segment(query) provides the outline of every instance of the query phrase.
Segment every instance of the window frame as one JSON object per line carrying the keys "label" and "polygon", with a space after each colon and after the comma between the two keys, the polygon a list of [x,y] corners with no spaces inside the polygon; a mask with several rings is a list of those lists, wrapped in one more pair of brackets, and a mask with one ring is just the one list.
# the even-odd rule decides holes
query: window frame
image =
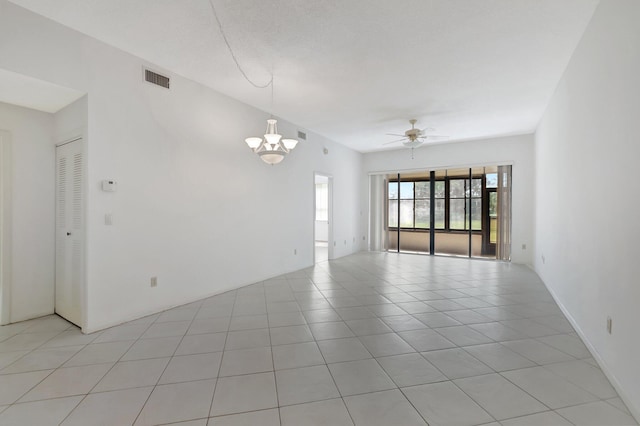
{"label": "window frame", "polygon": [[[444,227],[434,227],[434,232],[465,233],[469,233],[468,225],[467,204],[472,204],[472,200],[480,200],[480,212],[483,211],[485,202],[484,191],[486,183],[486,173],[472,175],[470,182],[468,177],[450,177],[448,176],[435,179],[434,182],[444,182],[444,197],[437,197],[437,194],[433,194],[435,201],[440,200],[444,200]],[[416,206],[415,182],[432,182],[429,178],[401,178],[395,178],[389,179],[387,183],[387,211],[386,226],[389,231],[430,232],[431,228],[429,227],[424,228],[415,226],[416,220],[416,214],[415,210]],[[401,191],[398,189],[398,198],[393,200],[398,202],[398,226],[390,226],[389,203],[389,185],[394,184],[398,185],[398,182],[410,182],[414,183],[413,190],[413,227],[407,227],[400,226],[401,221],[400,219]],[[464,180],[465,184],[464,197],[455,197],[452,199],[461,199],[465,201],[465,228],[461,229],[452,229],[450,225],[450,180]],[[481,179],[481,189],[480,196],[473,197],[473,179]],[[484,231],[485,225],[481,220],[480,225],[480,229],[471,229],[471,233],[480,234]],[[466,181],[469,181],[468,196],[467,195]],[[473,218],[471,218],[471,227],[473,228]],[[431,201],[431,196],[427,200]],[[418,200],[425,200],[421,198]]]}

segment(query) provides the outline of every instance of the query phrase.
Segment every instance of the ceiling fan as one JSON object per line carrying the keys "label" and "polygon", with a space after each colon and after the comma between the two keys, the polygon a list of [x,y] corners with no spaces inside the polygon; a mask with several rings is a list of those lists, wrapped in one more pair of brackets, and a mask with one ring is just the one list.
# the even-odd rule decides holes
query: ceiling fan
{"label": "ceiling fan", "polygon": [[427,141],[444,140],[448,139],[448,136],[445,136],[426,134],[426,132],[436,130],[428,127],[423,129],[415,128],[417,121],[415,118],[408,121],[412,126],[410,130],[405,131],[404,135],[401,134],[387,133],[387,135],[394,136],[402,136],[402,138],[382,144],[384,145],[388,145],[402,142],[401,143],[406,147],[411,148],[415,148]]}

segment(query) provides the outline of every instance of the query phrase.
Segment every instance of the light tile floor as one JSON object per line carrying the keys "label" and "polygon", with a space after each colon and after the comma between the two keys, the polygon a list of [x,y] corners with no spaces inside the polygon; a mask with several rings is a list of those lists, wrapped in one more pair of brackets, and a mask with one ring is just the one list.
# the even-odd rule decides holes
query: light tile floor
{"label": "light tile floor", "polygon": [[149,425],[153,424],[216,425],[474,425],[478,424],[527,425],[566,424],[636,425],[633,418],[535,274],[526,267],[496,262],[384,253],[361,253],[332,261],[88,335],[55,315],[0,328],[0,425]]}
{"label": "light tile floor", "polygon": [[324,262],[328,260],[328,242],[316,241],[315,242],[315,263]]}

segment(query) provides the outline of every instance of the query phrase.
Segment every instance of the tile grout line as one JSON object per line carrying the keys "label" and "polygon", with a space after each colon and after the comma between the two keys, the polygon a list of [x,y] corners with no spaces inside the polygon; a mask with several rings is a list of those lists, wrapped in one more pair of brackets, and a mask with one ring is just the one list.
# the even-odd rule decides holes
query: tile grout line
{"label": "tile grout line", "polygon": [[[310,330],[313,340],[317,347],[324,362],[324,366],[329,374],[341,400],[352,422],[355,426],[355,422],[351,413],[349,410],[343,395],[338,387],[334,377],[331,371],[324,355],[318,344],[318,341],[315,336]],[[320,292],[322,295],[324,300],[332,306],[328,301],[324,293]],[[335,311],[335,308],[331,308]],[[343,322],[346,324],[343,319],[342,323]],[[317,402],[316,400],[312,402]],[[313,285],[315,286],[315,282]]]}
{"label": "tile grout line", "polygon": [[[91,393],[91,392],[117,364],[126,354],[131,348],[140,338],[145,331],[156,321],[154,320],[149,324],[137,339],[133,341],[133,342],[121,356],[118,360],[113,363],[113,364],[105,373],[95,384],[83,397],[73,409],[69,411],[69,412],[60,423],[61,424],[65,422],[72,414],[85,400]],[[106,330],[99,331],[101,336]],[[95,341],[95,340],[85,346],[85,348],[91,344]],[[123,325],[121,324],[110,328],[114,328]],[[99,365],[97,364],[88,364],[91,365]],[[100,336],[96,336],[96,340],[97,339]],[[62,366],[58,368],[64,368]],[[106,343],[111,343],[109,342],[103,342]]]}
{"label": "tile grout line", "polygon": [[[48,378],[53,374],[60,368],[62,368],[62,366],[50,370],[52,371],[43,378],[43,379],[36,383],[9,405],[5,410],[14,405],[20,404],[18,401],[34,389]],[[76,325],[70,325],[70,326],[62,330],[57,334],[49,339],[45,341],[40,345],[31,350],[26,354],[22,357],[20,359],[30,354],[40,347],[59,335]],[[60,316],[54,313],[52,316],[54,316],[57,318],[61,318]],[[74,408],[70,411],[73,411],[81,401],[79,401]],[[27,327],[24,331],[38,324],[34,324],[33,326]],[[68,358],[71,359],[75,354]],[[49,399],[56,399],[54,398],[46,398]],[[21,374],[20,372],[15,374]],[[36,370],[39,371],[44,371],[42,370]],[[27,401],[30,402],[35,402],[33,401]],[[75,353],[77,354],[79,352],[79,351]],[[67,320],[62,319],[65,321]]]}
{"label": "tile grout line", "polygon": [[216,391],[218,390],[218,386],[220,378],[220,373],[222,368],[222,364],[224,360],[225,352],[228,336],[230,332],[231,324],[236,305],[238,298],[238,291],[237,289],[233,291],[235,296],[233,300],[233,304],[229,318],[229,323],[227,326],[227,330],[225,334],[225,340],[223,345],[222,354],[218,368],[217,376],[211,401],[207,415],[207,418],[211,418],[212,411],[215,398]]}
{"label": "tile grout line", "polygon": [[[180,339],[168,361],[152,388],[144,403],[140,407],[138,413],[132,423],[132,425],[136,423],[145,407],[149,401],[153,393],[158,386],[158,384],[178,349],[182,341],[186,335],[195,318],[202,307],[203,301],[201,300],[197,310],[191,320],[189,325]],[[176,308],[171,309],[158,314],[156,318],[152,321],[142,334],[140,335],[136,341],[143,340],[142,337],[146,331],[147,331],[156,323],[163,313],[171,311]],[[129,351],[133,345],[133,344],[129,347]],[[123,357],[127,354],[125,353]],[[192,303],[186,304],[188,305]]]}

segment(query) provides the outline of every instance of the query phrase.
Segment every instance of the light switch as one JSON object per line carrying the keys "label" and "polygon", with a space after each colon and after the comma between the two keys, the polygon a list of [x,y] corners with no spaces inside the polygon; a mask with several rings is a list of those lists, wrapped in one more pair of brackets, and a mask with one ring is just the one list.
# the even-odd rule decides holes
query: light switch
{"label": "light switch", "polygon": [[102,190],[106,192],[116,192],[117,188],[117,182],[113,180],[103,180],[102,183]]}

